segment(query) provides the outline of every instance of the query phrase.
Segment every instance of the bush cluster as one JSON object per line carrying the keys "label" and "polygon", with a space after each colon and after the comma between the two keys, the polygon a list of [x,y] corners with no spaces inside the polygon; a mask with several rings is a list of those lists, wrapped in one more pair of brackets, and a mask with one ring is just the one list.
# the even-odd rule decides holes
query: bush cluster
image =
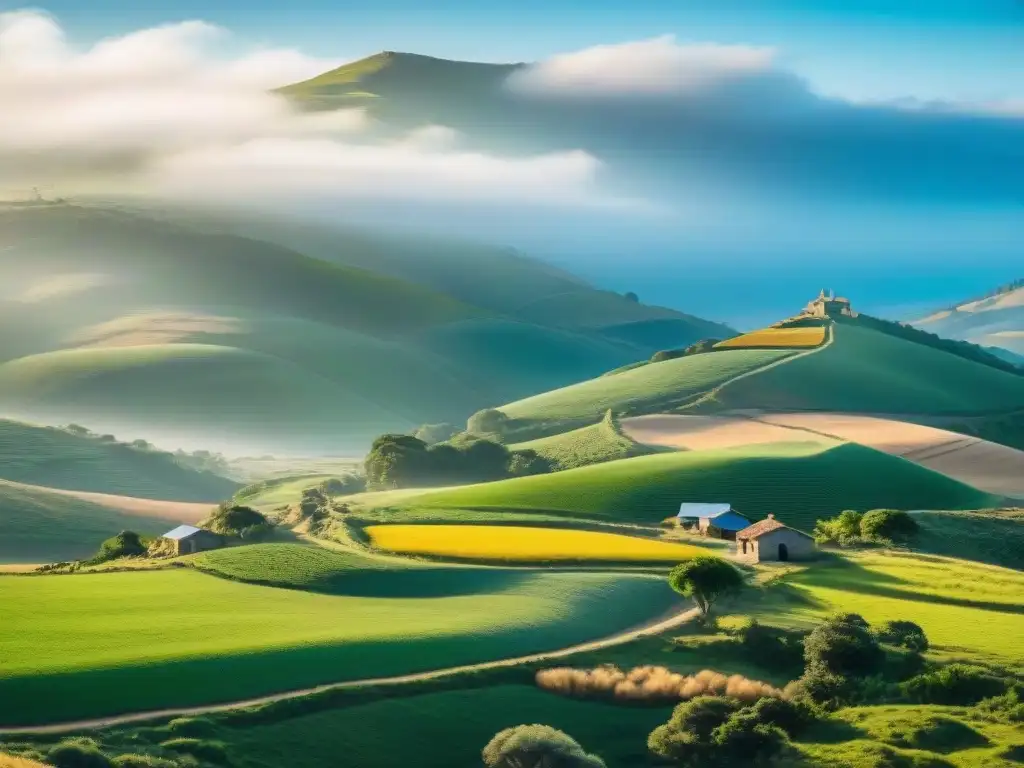
{"label": "bush cluster", "polygon": [[845,510],[834,518],[817,521],[813,534],[816,542],[820,544],[834,544],[845,547],[871,543],[886,544],[904,542],[916,535],[919,529],[917,522],[908,513],[899,510],[877,509],[862,514],[853,510]]}
{"label": "bush cluster", "polygon": [[368,488],[375,490],[493,481],[508,478],[551,472],[552,464],[533,450],[511,451],[499,443],[481,438],[472,438],[460,441],[456,444],[442,443],[429,446],[422,440],[408,435],[386,434],[376,439],[364,462]]}
{"label": "bush cluster", "polygon": [[220,535],[255,540],[263,538],[272,531],[273,526],[267,518],[255,509],[242,505],[226,503],[221,505],[207,518],[199,526]]}

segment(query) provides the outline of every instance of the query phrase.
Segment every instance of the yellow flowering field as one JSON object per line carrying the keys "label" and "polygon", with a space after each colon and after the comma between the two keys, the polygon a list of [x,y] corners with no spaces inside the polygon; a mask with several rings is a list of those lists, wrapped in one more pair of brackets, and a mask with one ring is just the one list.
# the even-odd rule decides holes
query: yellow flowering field
{"label": "yellow flowering field", "polygon": [[797,328],[766,328],[723,341],[717,344],[717,348],[747,348],[754,347],[763,348],[767,347],[788,348],[811,348],[819,346],[824,342],[826,331],[825,327],[799,327]]}
{"label": "yellow flowering field", "polygon": [[700,554],[708,554],[708,550],[696,546],[617,534],[576,530],[518,526],[459,525],[375,525],[365,528],[373,545],[380,549],[403,554],[424,555],[472,560],[549,562],[570,561],[622,561],[672,563],[683,561]]}

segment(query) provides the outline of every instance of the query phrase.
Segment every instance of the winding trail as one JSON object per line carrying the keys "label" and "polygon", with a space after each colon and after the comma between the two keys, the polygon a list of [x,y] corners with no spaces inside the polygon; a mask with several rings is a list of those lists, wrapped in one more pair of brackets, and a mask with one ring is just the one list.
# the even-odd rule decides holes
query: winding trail
{"label": "winding trail", "polygon": [[557,650],[517,657],[389,677],[368,678],[288,691],[261,697],[193,707],[171,708],[37,726],[11,728],[0,726],[0,736],[23,734],[54,734],[92,730],[174,717],[200,715],[271,703],[329,691],[351,689],[366,686],[388,686],[408,684],[451,677],[470,672],[512,667],[524,664],[557,660],[580,653],[604,649],[628,643],[646,636],[654,635],[676,628],[695,618],[699,613],[696,608],[670,614],[605,638],[578,644]]}

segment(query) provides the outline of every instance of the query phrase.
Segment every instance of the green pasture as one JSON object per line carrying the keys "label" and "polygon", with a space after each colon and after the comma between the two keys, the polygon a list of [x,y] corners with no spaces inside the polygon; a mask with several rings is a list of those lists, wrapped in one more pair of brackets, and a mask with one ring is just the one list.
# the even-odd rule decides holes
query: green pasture
{"label": "green pasture", "polygon": [[975,659],[1001,664],[1024,665],[1019,638],[1024,637],[1024,608],[1020,605],[1024,587],[1024,572],[979,563],[911,553],[882,552],[866,554],[850,554],[820,561],[785,577],[783,583],[758,594],[749,594],[735,610],[740,614],[753,616],[766,624],[811,628],[825,615],[838,611],[859,613],[872,623],[894,620],[913,620],[925,630],[935,653],[950,658]]}
{"label": "green pasture", "polygon": [[383,502],[395,521],[406,521],[404,510],[412,511],[416,520],[428,517],[430,509],[528,513],[604,521],[653,524],[677,513],[680,502],[726,501],[754,520],[773,513],[792,526],[810,530],[816,520],[849,508],[861,510],[884,507],[907,509],[949,508],[970,509],[997,505],[994,497],[906,461],[859,445],[825,441],[753,445],[719,450],[661,453],[537,476],[396,497]]}
{"label": "green pasture", "polygon": [[430,579],[413,570],[405,574],[384,572],[361,583],[359,595],[331,595],[239,583],[186,569],[61,576],[0,576],[0,600],[6,617],[0,624],[0,647],[4,648],[3,675],[0,679],[0,725],[40,723],[167,707],[214,703],[338,681],[429,670],[552,649],[611,634],[661,614],[677,600],[662,579],[635,575],[464,568],[462,578]]}
{"label": "green pasture", "polygon": [[1024,511],[992,511],[981,512],[921,512],[914,517],[920,529],[912,542],[913,550],[1024,570]]}
{"label": "green pasture", "polygon": [[770,410],[814,410],[898,414],[952,415],[1008,411],[1024,408],[1024,378],[933,348],[880,332],[847,324],[833,328],[834,343],[819,353],[804,356],[729,385],[716,395],[715,408],[756,408]]}

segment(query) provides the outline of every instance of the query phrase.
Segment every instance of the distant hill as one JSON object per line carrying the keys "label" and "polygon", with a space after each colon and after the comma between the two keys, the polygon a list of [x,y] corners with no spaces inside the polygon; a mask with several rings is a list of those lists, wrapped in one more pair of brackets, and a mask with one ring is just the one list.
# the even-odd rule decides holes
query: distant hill
{"label": "distant hill", "polygon": [[650,307],[611,292],[596,290],[577,278],[518,254],[490,247],[375,236],[366,232],[197,212],[184,209],[148,210],[121,206],[68,204],[0,211],[0,412],[40,423],[81,422],[99,430],[165,444],[249,453],[357,452],[383,431],[405,431],[421,423],[462,422],[478,408],[571,383],[648,356],[670,338],[682,343],[728,328],[664,308]]}
{"label": "distant hill", "polygon": [[103,541],[123,530],[133,530],[142,534],[159,535],[179,524],[177,520],[156,515],[128,514],[103,505],[41,488],[16,484],[0,480],[0,563],[39,563],[86,558],[94,554]]}
{"label": "distant hill", "polygon": [[973,417],[1011,414],[1024,408],[1024,376],[983,352],[974,359],[975,348],[946,350],[939,340],[898,330],[894,326],[863,317],[835,323],[831,341],[811,350],[720,348],[709,352],[640,366],[519,400],[500,407],[510,420],[506,436],[515,441],[553,434],[596,422],[609,407],[619,416],[677,412],[698,414],[748,410],[773,412],[824,411],[895,415],[911,420],[935,417]]}
{"label": "distant hill", "polygon": [[1018,280],[1004,286],[983,297],[966,301],[955,306],[941,310],[913,322],[915,326],[946,337],[966,340],[989,348],[992,352],[1017,365],[1024,365],[1024,280]]}

